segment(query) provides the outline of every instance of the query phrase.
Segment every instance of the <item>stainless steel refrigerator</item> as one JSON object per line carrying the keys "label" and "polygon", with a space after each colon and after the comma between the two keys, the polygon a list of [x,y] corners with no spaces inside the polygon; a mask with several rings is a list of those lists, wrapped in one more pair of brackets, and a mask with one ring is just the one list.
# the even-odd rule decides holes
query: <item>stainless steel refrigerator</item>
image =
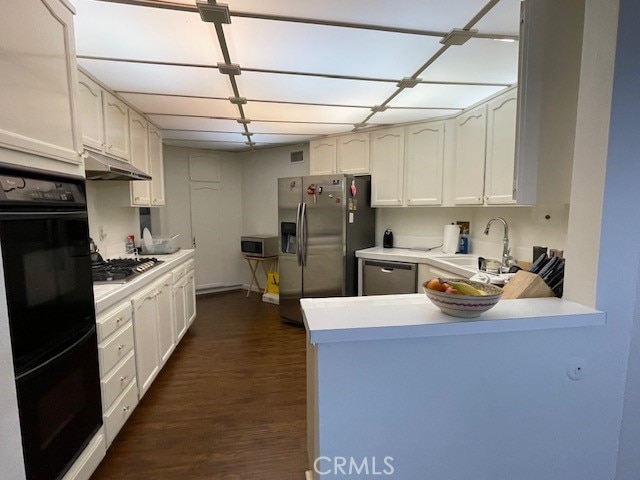
{"label": "stainless steel refrigerator", "polygon": [[280,238],[279,248],[280,304],[280,314],[283,320],[294,323],[303,323],[299,300],[304,297],[353,296],[357,294],[357,264],[355,250],[375,246],[375,212],[370,205],[370,176],[357,177],[337,174],[331,175],[283,178],[278,179],[278,215]]}

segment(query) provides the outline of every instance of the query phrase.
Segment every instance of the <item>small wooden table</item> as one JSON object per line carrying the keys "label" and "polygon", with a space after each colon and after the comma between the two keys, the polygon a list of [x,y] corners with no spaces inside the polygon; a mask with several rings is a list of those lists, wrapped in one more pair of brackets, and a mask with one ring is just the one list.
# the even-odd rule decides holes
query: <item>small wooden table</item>
{"label": "small wooden table", "polygon": [[[266,280],[268,273],[274,272],[274,264],[276,267],[275,271],[277,271],[277,262],[278,258],[277,256],[265,257],[256,257],[245,255],[243,255],[249,266],[252,273],[252,279],[246,295],[248,298],[250,294],[254,285],[254,284],[264,293],[266,293],[266,282],[264,290],[260,285],[257,276],[258,265],[262,265],[262,267]],[[265,262],[271,262],[268,271],[267,271],[265,266]]]}

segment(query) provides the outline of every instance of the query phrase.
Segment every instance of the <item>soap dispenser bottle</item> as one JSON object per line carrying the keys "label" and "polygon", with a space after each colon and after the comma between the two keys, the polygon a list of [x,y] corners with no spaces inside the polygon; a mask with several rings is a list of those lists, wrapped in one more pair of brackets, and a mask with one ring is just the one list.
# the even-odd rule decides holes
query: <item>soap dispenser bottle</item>
{"label": "soap dispenser bottle", "polygon": [[468,254],[469,252],[469,231],[468,229],[464,229],[461,235],[460,234],[458,253],[463,254]]}

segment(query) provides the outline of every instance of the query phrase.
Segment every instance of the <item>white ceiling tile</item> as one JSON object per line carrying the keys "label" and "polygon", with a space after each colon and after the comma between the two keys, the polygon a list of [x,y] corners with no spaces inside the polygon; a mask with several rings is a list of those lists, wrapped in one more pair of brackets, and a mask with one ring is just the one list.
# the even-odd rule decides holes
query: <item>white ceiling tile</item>
{"label": "white ceiling tile", "polygon": [[186,117],[163,115],[149,115],[149,119],[161,129],[195,130],[217,132],[240,132],[244,131],[242,125],[233,120],[215,119],[195,117]]}
{"label": "white ceiling tile", "polygon": [[430,119],[436,117],[448,117],[458,114],[461,110],[428,109],[389,109],[385,111],[376,113],[372,118],[372,121],[378,123],[392,124],[412,122]]}
{"label": "white ceiling tile", "polygon": [[265,134],[276,133],[299,134],[320,135],[350,131],[354,126],[350,124],[341,125],[337,124],[309,123],[296,123],[274,122],[268,122],[252,121],[248,128],[252,132]]}
{"label": "white ceiling tile", "polygon": [[521,0],[500,0],[497,5],[492,8],[473,28],[477,29],[482,33],[493,33],[511,35],[519,35],[520,17],[520,8]]}
{"label": "white ceiling tile", "polygon": [[120,95],[136,108],[144,113],[155,113],[185,115],[210,116],[239,118],[239,114],[238,107],[232,104],[227,100],[200,98],[180,97],[144,94],[129,94],[125,93]]}
{"label": "white ceiling tile", "polygon": [[314,120],[312,121],[324,122],[357,123],[367,116],[370,112],[370,108],[340,107],[311,105],[291,104],[281,104],[266,102],[249,102],[244,107],[245,112],[248,117],[254,120],[272,120],[296,122]]}
{"label": "white ceiling tile", "polygon": [[214,65],[223,59],[215,31],[212,24],[203,22],[198,13],[193,13],[164,9],[135,6],[90,0],[74,0],[77,12],[74,21],[77,55],[102,56],[116,58],[137,59]]}
{"label": "white ceiling tile", "polygon": [[222,75],[215,69],[169,66],[79,59],[78,63],[107,86],[116,91],[158,93],[226,98],[234,95],[227,75]]}
{"label": "white ceiling tile", "polygon": [[287,144],[306,143],[317,135],[287,135],[259,134],[252,135],[252,141],[253,141],[259,144],[269,143],[274,144]]}
{"label": "white ceiling tile", "polygon": [[473,38],[463,45],[451,47],[420,75],[423,80],[483,83],[495,83],[512,84],[517,82],[517,75],[519,51],[518,42],[506,42],[489,39],[477,39]]}
{"label": "white ceiling tile", "polygon": [[223,26],[232,61],[244,68],[251,68],[298,72],[321,73],[398,80],[411,75],[442,46],[439,42],[440,38],[348,28],[241,18],[233,19],[232,24]]}
{"label": "white ceiling tile", "polygon": [[241,151],[248,150],[250,147],[243,142],[227,142],[205,141],[175,140],[163,140],[164,144],[169,146],[204,149],[210,149],[224,151]]}
{"label": "white ceiling tile", "polygon": [[390,102],[390,106],[395,107],[421,107],[444,108],[464,108],[474,104],[504,89],[504,87],[482,86],[420,84],[413,88],[404,90]]}
{"label": "white ceiling tile", "polygon": [[[426,30],[447,31],[454,27],[462,28],[485,4],[487,0],[467,0],[454,2],[450,0],[406,0],[402,1],[376,0],[334,0],[312,1],[278,0],[227,0],[231,11],[252,12],[307,18],[316,18],[326,20],[336,20],[355,23],[385,25]],[[232,16],[232,24],[238,18]]]}
{"label": "white ceiling tile", "polygon": [[395,83],[361,81],[292,75],[243,72],[237,79],[241,94],[248,98],[258,100],[276,100],[280,101],[364,106],[374,106],[392,94],[396,90]]}
{"label": "white ceiling tile", "polygon": [[238,133],[204,132],[193,131],[163,130],[163,139],[178,140],[205,141],[230,142],[242,142],[246,141],[246,137]]}

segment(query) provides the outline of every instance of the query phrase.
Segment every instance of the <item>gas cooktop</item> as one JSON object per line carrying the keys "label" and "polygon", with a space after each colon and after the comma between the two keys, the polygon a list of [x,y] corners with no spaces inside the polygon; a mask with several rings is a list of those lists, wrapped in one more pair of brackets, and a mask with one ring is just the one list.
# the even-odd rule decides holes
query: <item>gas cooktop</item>
{"label": "gas cooktop", "polygon": [[156,258],[142,257],[136,258],[112,259],[92,264],[92,278],[94,284],[121,283],[125,283],[133,279],[162,262]]}

